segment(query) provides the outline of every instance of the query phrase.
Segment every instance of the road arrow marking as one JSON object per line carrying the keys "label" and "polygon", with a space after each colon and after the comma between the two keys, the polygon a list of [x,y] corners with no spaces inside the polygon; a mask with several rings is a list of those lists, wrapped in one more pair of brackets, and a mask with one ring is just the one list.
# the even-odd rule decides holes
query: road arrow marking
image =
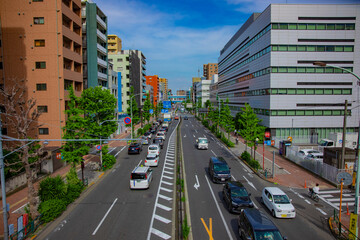
{"label": "road arrow marking", "polygon": [[195,187],[197,191],[200,186],[197,175],[195,175],[196,181],[195,185],[194,183],[194,189]]}
{"label": "road arrow marking", "polygon": [[248,184],[256,190],[257,190],[253,183],[248,180],[245,176],[243,176],[245,180],[246,180]]}

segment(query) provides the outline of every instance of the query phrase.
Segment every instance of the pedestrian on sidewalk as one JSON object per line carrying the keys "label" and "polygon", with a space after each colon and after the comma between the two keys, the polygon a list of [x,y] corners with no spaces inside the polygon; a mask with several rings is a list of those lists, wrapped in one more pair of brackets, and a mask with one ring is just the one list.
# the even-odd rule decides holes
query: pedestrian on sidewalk
{"label": "pedestrian on sidewalk", "polygon": [[238,137],[236,137],[236,145],[238,145]]}
{"label": "pedestrian on sidewalk", "polygon": [[234,133],[234,135],[237,136],[237,130],[235,128]]}

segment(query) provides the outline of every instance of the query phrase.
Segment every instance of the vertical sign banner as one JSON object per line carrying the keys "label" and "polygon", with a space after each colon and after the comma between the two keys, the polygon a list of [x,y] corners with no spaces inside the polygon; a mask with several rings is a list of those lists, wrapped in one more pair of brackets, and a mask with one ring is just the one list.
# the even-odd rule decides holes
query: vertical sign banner
{"label": "vertical sign banner", "polygon": [[356,228],[357,222],[358,218],[357,220],[357,215],[353,213],[352,212],[350,216],[349,231],[353,234],[349,234],[349,239],[355,240]]}
{"label": "vertical sign banner", "polygon": [[22,231],[23,229],[23,216],[21,215],[17,220],[17,226],[18,238],[16,239],[21,240],[22,240],[24,236]]}

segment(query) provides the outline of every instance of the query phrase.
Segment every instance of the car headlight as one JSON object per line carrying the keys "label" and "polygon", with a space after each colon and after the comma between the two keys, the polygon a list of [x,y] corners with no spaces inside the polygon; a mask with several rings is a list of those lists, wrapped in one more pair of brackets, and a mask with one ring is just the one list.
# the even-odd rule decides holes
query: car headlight
{"label": "car headlight", "polygon": [[277,212],[282,212],[282,210],[280,209],[276,209]]}

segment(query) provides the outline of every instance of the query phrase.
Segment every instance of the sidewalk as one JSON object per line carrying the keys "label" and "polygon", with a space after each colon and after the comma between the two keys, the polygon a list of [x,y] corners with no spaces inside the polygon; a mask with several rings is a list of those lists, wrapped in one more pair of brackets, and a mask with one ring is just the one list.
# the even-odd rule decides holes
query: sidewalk
{"label": "sidewalk", "polygon": [[[27,195],[28,189],[29,188],[25,187],[18,191],[6,196],[6,202],[10,204],[10,216],[8,220],[8,225],[13,224],[17,230],[17,218],[25,213],[24,208],[28,202],[27,201]],[[92,163],[100,163],[99,155],[88,154],[84,156],[85,161],[84,174],[84,179],[87,179],[88,183],[88,187],[91,187],[94,183],[100,179],[103,174],[103,171],[98,171],[93,169]],[[70,164],[57,170],[49,176],[54,177],[58,175],[65,177],[70,169]],[[111,147],[127,146],[127,141],[111,141],[108,145]],[[0,225],[0,239],[3,239],[4,229],[4,224],[2,215],[3,213],[1,210]],[[130,131],[115,136],[112,138],[121,139],[130,138]],[[38,190],[39,189],[39,185],[42,179],[38,179],[34,184],[35,189]],[[81,180],[82,174],[80,164],[77,168],[78,175]],[[135,132],[141,126],[139,124],[135,126]]]}

